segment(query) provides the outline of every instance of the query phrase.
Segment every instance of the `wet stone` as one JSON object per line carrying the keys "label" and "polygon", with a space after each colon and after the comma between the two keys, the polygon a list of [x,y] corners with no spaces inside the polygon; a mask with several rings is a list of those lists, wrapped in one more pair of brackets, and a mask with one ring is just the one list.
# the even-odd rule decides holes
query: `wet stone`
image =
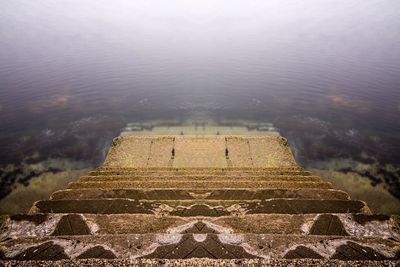
{"label": "wet stone", "polygon": [[190,207],[186,208],[181,208],[171,212],[170,215],[175,216],[189,217],[196,216],[204,216],[215,217],[219,216],[230,215],[230,212],[226,211],[225,209],[214,207],[210,207],[206,205],[202,205],[200,204],[198,205],[194,205]]}
{"label": "wet stone", "polygon": [[333,235],[344,236],[348,235],[343,225],[338,216],[333,215],[329,214],[323,214],[318,216],[311,229],[309,234],[314,235]]}
{"label": "wet stone", "polygon": [[307,247],[303,246],[297,246],[294,250],[288,251],[283,258],[290,259],[308,258],[317,259],[323,259],[323,257],[313,250]]}
{"label": "wet stone", "polygon": [[172,259],[203,258],[227,259],[248,258],[257,258],[253,255],[249,254],[245,251],[243,247],[234,245],[226,244],[222,244],[219,240],[217,236],[213,234],[208,234],[204,240],[200,241],[196,241],[192,234],[185,234],[181,240],[178,244],[166,245],[158,247],[153,253],[143,257],[146,258],[157,258]]}
{"label": "wet stone", "polygon": [[366,246],[362,246],[356,243],[348,241],[347,244],[342,245],[337,248],[336,247],[336,251],[332,257],[332,259],[347,260],[382,260],[386,259],[386,257],[378,252],[371,248]]}
{"label": "wet stone", "polygon": [[96,246],[89,249],[78,256],[77,255],[77,259],[87,259],[91,258],[108,259],[112,259],[116,258],[115,254],[112,251],[108,250],[101,246]]}
{"label": "wet stone", "polygon": [[72,235],[87,235],[91,234],[89,228],[86,223],[80,215],[76,214],[69,214],[63,216],[58,223],[53,233],[52,234],[53,236]]}
{"label": "wet stone", "polygon": [[57,245],[52,242],[47,242],[37,246],[31,247],[27,249],[23,252],[19,254],[14,257],[15,260],[41,260],[54,261],[58,260],[67,259],[69,258],[65,253],[63,248],[61,246]]}

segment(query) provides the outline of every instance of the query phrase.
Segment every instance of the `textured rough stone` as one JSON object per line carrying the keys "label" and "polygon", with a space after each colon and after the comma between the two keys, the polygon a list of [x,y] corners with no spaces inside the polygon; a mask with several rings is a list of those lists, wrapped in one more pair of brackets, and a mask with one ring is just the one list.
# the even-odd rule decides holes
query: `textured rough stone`
{"label": "textured rough stone", "polygon": [[395,266],[400,253],[400,238],[399,221],[397,217],[371,214],[365,202],[350,199],[348,193],[333,189],[331,184],[297,166],[286,139],[276,135],[241,136],[223,135],[189,136],[125,135],[114,139],[104,165],[69,185],[67,189],[55,192],[50,199],[36,202],[28,215],[1,216],[0,255],[6,266],[255,266]]}
{"label": "textured rough stone", "polygon": [[142,259],[128,260],[124,259],[112,260],[99,259],[79,260],[67,260],[51,262],[45,261],[30,261],[26,262],[8,261],[3,264],[8,267],[19,265],[19,266],[30,267],[45,267],[52,266],[57,267],[64,266],[85,267],[100,266],[107,267],[122,266],[126,267],[129,266],[152,267],[156,266],[177,267],[193,267],[197,266],[202,267],[240,267],[259,267],[264,266],[287,267],[313,266],[318,267],[396,267],[399,265],[400,261],[351,261],[329,260],[307,259],[280,260],[276,259],[265,260],[251,259],[243,259],[237,260],[221,259],[217,260],[213,259],[195,259],[178,259],[174,260],[168,259]]}
{"label": "textured rough stone", "polygon": [[16,214],[10,216],[10,219],[16,221],[27,221],[32,222],[36,225],[38,225],[46,221],[48,217],[48,215],[46,214],[35,214],[31,215],[23,214]]}

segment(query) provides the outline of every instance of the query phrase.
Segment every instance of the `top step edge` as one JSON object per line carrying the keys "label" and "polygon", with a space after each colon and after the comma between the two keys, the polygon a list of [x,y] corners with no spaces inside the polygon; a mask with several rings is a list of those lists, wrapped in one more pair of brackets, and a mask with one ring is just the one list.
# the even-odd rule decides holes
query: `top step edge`
{"label": "top step edge", "polygon": [[168,170],[172,171],[179,170],[177,171],[186,170],[196,170],[194,171],[203,170],[224,170],[228,171],[233,170],[237,171],[244,170],[258,171],[261,170],[304,170],[304,168],[299,166],[269,167],[223,167],[219,168],[213,167],[115,167],[105,166],[101,166],[95,169],[95,170],[99,171],[116,170]]}

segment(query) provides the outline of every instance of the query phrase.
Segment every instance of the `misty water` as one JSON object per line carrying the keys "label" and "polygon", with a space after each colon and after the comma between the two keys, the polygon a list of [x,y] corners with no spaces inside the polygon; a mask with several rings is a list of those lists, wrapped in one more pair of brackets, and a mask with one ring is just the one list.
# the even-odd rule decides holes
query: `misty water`
{"label": "misty water", "polygon": [[51,192],[101,163],[112,137],[118,135],[127,123],[167,120],[185,121],[204,117],[217,123],[225,120],[261,122],[270,122],[289,140],[298,162],[340,188],[349,191],[353,198],[366,200],[374,211],[386,213],[400,213],[400,4],[397,0],[311,0],[301,1],[279,0],[169,0],[125,0],[109,1],[90,0],[30,1],[0,1],[0,126],[0,212],[25,211],[32,201],[46,197]]}

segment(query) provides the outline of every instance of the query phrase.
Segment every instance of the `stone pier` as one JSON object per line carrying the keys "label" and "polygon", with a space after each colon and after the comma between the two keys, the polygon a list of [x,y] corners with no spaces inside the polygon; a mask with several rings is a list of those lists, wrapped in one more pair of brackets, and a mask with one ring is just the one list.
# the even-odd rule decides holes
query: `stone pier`
{"label": "stone pier", "polygon": [[255,135],[229,135],[223,134],[184,135],[176,134],[161,135],[125,134],[114,139],[103,165],[72,183],[67,188],[53,193],[49,200],[35,202],[28,214],[3,216],[1,220],[1,259],[6,266],[22,265],[27,266],[158,266],[336,266],[395,266],[399,263],[400,247],[399,219],[393,216],[371,214],[366,202],[351,199],[346,192],[334,189],[331,184],[298,166],[286,139],[278,135],[265,134]]}

